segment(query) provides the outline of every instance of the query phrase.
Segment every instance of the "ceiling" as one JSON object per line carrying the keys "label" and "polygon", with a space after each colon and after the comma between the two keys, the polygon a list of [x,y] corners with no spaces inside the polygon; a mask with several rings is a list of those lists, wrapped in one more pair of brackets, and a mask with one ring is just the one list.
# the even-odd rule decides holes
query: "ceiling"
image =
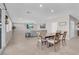
{"label": "ceiling", "polygon": [[[51,19],[54,17],[60,16],[61,15],[70,14],[77,18],[78,20],[79,18],[79,4],[78,3],[6,3],[6,6],[10,15],[10,17],[11,17],[13,22],[19,21],[19,20],[23,21],[32,20],[30,21],[35,21],[42,20],[43,21]],[[40,7],[40,4],[42,4],[43,7]],[[53,12],[50,11],[53,10]]]}

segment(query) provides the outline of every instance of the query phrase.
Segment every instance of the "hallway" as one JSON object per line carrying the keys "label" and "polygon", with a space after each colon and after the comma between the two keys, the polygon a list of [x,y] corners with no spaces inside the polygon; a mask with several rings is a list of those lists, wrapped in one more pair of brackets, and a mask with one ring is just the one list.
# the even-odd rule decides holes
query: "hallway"
{"label": "hallway", "polygon": [[21,31],[15,31],[13,37],[13,38],[9,43],[3,53],[3,55],[74,55],[79,54],[79,46],[77,45],[79,45],[78,41],[79,43],[79,38],[74,39],[67,41],[67,45],[62,47],[57,50],[57,52],[54,52],[54,51],[53,47],[47,48],[46,46],[42,47],[42,50],[41,48],[37,46],[37,38],[27,38],[23,37],[26,35],[24,35],[25,33]]}

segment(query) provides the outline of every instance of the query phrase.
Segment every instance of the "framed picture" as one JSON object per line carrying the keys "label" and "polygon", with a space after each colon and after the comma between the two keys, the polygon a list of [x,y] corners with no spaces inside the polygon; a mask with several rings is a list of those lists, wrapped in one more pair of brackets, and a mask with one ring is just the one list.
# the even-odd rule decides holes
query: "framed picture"
{"label": "framed picture", "polygon": [[46,24],[40,24],[40,28],[46,28]]}
{"label": "framed picture", "polygon": [[33,24],[30,23],[26,25],[27,29],[33,29]]}

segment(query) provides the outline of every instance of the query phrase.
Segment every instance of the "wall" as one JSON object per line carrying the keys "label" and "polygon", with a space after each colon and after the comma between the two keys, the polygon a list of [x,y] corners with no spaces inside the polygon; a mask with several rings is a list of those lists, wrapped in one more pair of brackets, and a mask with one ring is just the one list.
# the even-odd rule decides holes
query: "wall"
{"label": "wall", "polygon": [[8,23],[7,25],[6,23],[6,46],[8,43],[12,38],[12,23],[10,19],[10,18],[7,19]]}
{"label": "wall", "polygon": [[1,17],[2,15],[1,19],[2,23],[2,40],[1,38],[2,49],[0,49],[0,54],[6,45],[5,42],[5,15],[4,17],[5,13],[5,10],[2,8],[4,8],[2,4],[0,4],[0,8],[2,9]]}
{"label": "wall", "polygon": [[[78,26],[76,25],[78,21],[79,20],[74,17],[72,15],[69,15],[69,23],[70,25],[69,28],[71,29],[69,31],[70,31],[70,35],[69,35],[71,39],[77,37],[77,29],[76,26]],[[73,27],[72,29],[71,27]],[[73,25],[73,26],[72,26]]]}
{"label": "wall", "polygon": [[[41,21],[39,22],[32,21],[34,22],[27,22],[23,23],[19,22],[13,23],[15,27],[16,25],[16,31],[24,31],[22,32],[30,31],[26,28],[26,24],[31,23],[33,23],[34,27],[32,30],[38,31],[39,30],[48,30],[48,33],[52,32],[51,31],[51,23],[50,22],[46,23],[48,22],[44,22],[42,23]],[[46,24],[46,28],[44,29],[40,29],[40,24]]]}
{"label": "wall", "polygon": [[4,49],[11,38],[12,34],[12,22],[11,22],[9,18],[8,20],[9,24],[5,25],[5,18],[6,12],[4,7],[2,3],[0,3],[0,7],[2,10],[2,15],[1,13],[2,18],[1,16],[2,24],[2,40],[1,38],[2,42],[2,49],[0,49],[0,55],[1,53]]}
{"label": "wall", "polygon": [[19,30],[20,31],[24,31],[24,33],[27,29],[26,28],[26,24],[31,23],[35,24],[35,22],[30,20],[25,19],[27,20],[25,20],[21,18],[19,18],[13,23],[14,27],[15,25],[16,27],[17,32]]}

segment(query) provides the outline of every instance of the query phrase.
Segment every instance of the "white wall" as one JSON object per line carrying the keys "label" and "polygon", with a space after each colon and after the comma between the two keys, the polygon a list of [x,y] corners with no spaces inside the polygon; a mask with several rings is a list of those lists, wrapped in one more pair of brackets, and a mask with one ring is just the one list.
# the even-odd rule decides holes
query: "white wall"
{"label": "white wall", "polygon": [[74,21],[71,21],[70,19],[70,36],[69,34],[70,38],[76,37],[75,36],[75,25]]}
{"label": "white wall", "polygon": [[[16,30],[19,31],[17,30],[25,32],[29,30],[26,28],[26,24],[31,23],[33,23],[34,27],[32,30],[38,31],[39,30],[47,30],[49,34],[50,32],[51,34],[52,28],[51,30],[52,24],[53,23],[47,22],[43,22],[39,21],[41,22],[30,22],[20,23],[22,22],[18,23],[19,22],[15,23],[14,22],[14,26],[16,26]],[[46,24],[46,28],[45,29],[41,29],[40,26],[40,24]]]}
{"label": "white wall", "polygon": [[21,31],[25,32],[26,30],[26,25],[23,23],[16,23],[12,24],[16,27],[16,31]]}
{"label": "white wall", "polygon": [[8,25],[5,25],[5,18],[6,12],[2,3],[0,3],[0,7],[2,10],[2,16],[1,14],[2,18],[1,16],[2,20],[1,18],[2,22],[2,37],[1,42],[2,40],[1,44],[2,42],[2,49],[0,49],[0,54],[6,46],[8,42],[11,38],[12,34],[12,27],[11,29],[12,25],[12,21],[11,23],[10,19],[8,19],[9,23]]}
{"label": "white wall", "polygon": [[[26,19],[25,21],[23,18],[18,18],[13,24],[15,27],[16,25],[16,30],[19,31],[17,30],[21,31],[25,31],[23,32],[27,31],[26,24],[33,23],[35,25],[36,24],[35,21]],[[34,28],[35,30],[35,27]]]}
{"label": "white wall", "polygon": [[1,44],[2,42],[2,49],[0,49],[0,54],[6,45],[5,42],[5,15],[4,17],[5,13],[5,9],[4,11],[2,4],[0,4],[0,8],[2,9],[2,15],[1,13],[2,18],[1,16],[2,24],[2,37],[1,42],[2,40]]}
{"label": "white wall", "polygon": [[6,20],[8,20],[8,24],[6,24],[6,32],[12,31],[12,23],[10,19],[10,18]]}
{"label": "white wall", "polygon": [[9,17],[8,19],[7,19],[8,23],[7,25],[6,23],[6,30],[5,28],[6,32],[5,35],[6,33],[6,46],[8,43],[12,38],[12,22]]}

